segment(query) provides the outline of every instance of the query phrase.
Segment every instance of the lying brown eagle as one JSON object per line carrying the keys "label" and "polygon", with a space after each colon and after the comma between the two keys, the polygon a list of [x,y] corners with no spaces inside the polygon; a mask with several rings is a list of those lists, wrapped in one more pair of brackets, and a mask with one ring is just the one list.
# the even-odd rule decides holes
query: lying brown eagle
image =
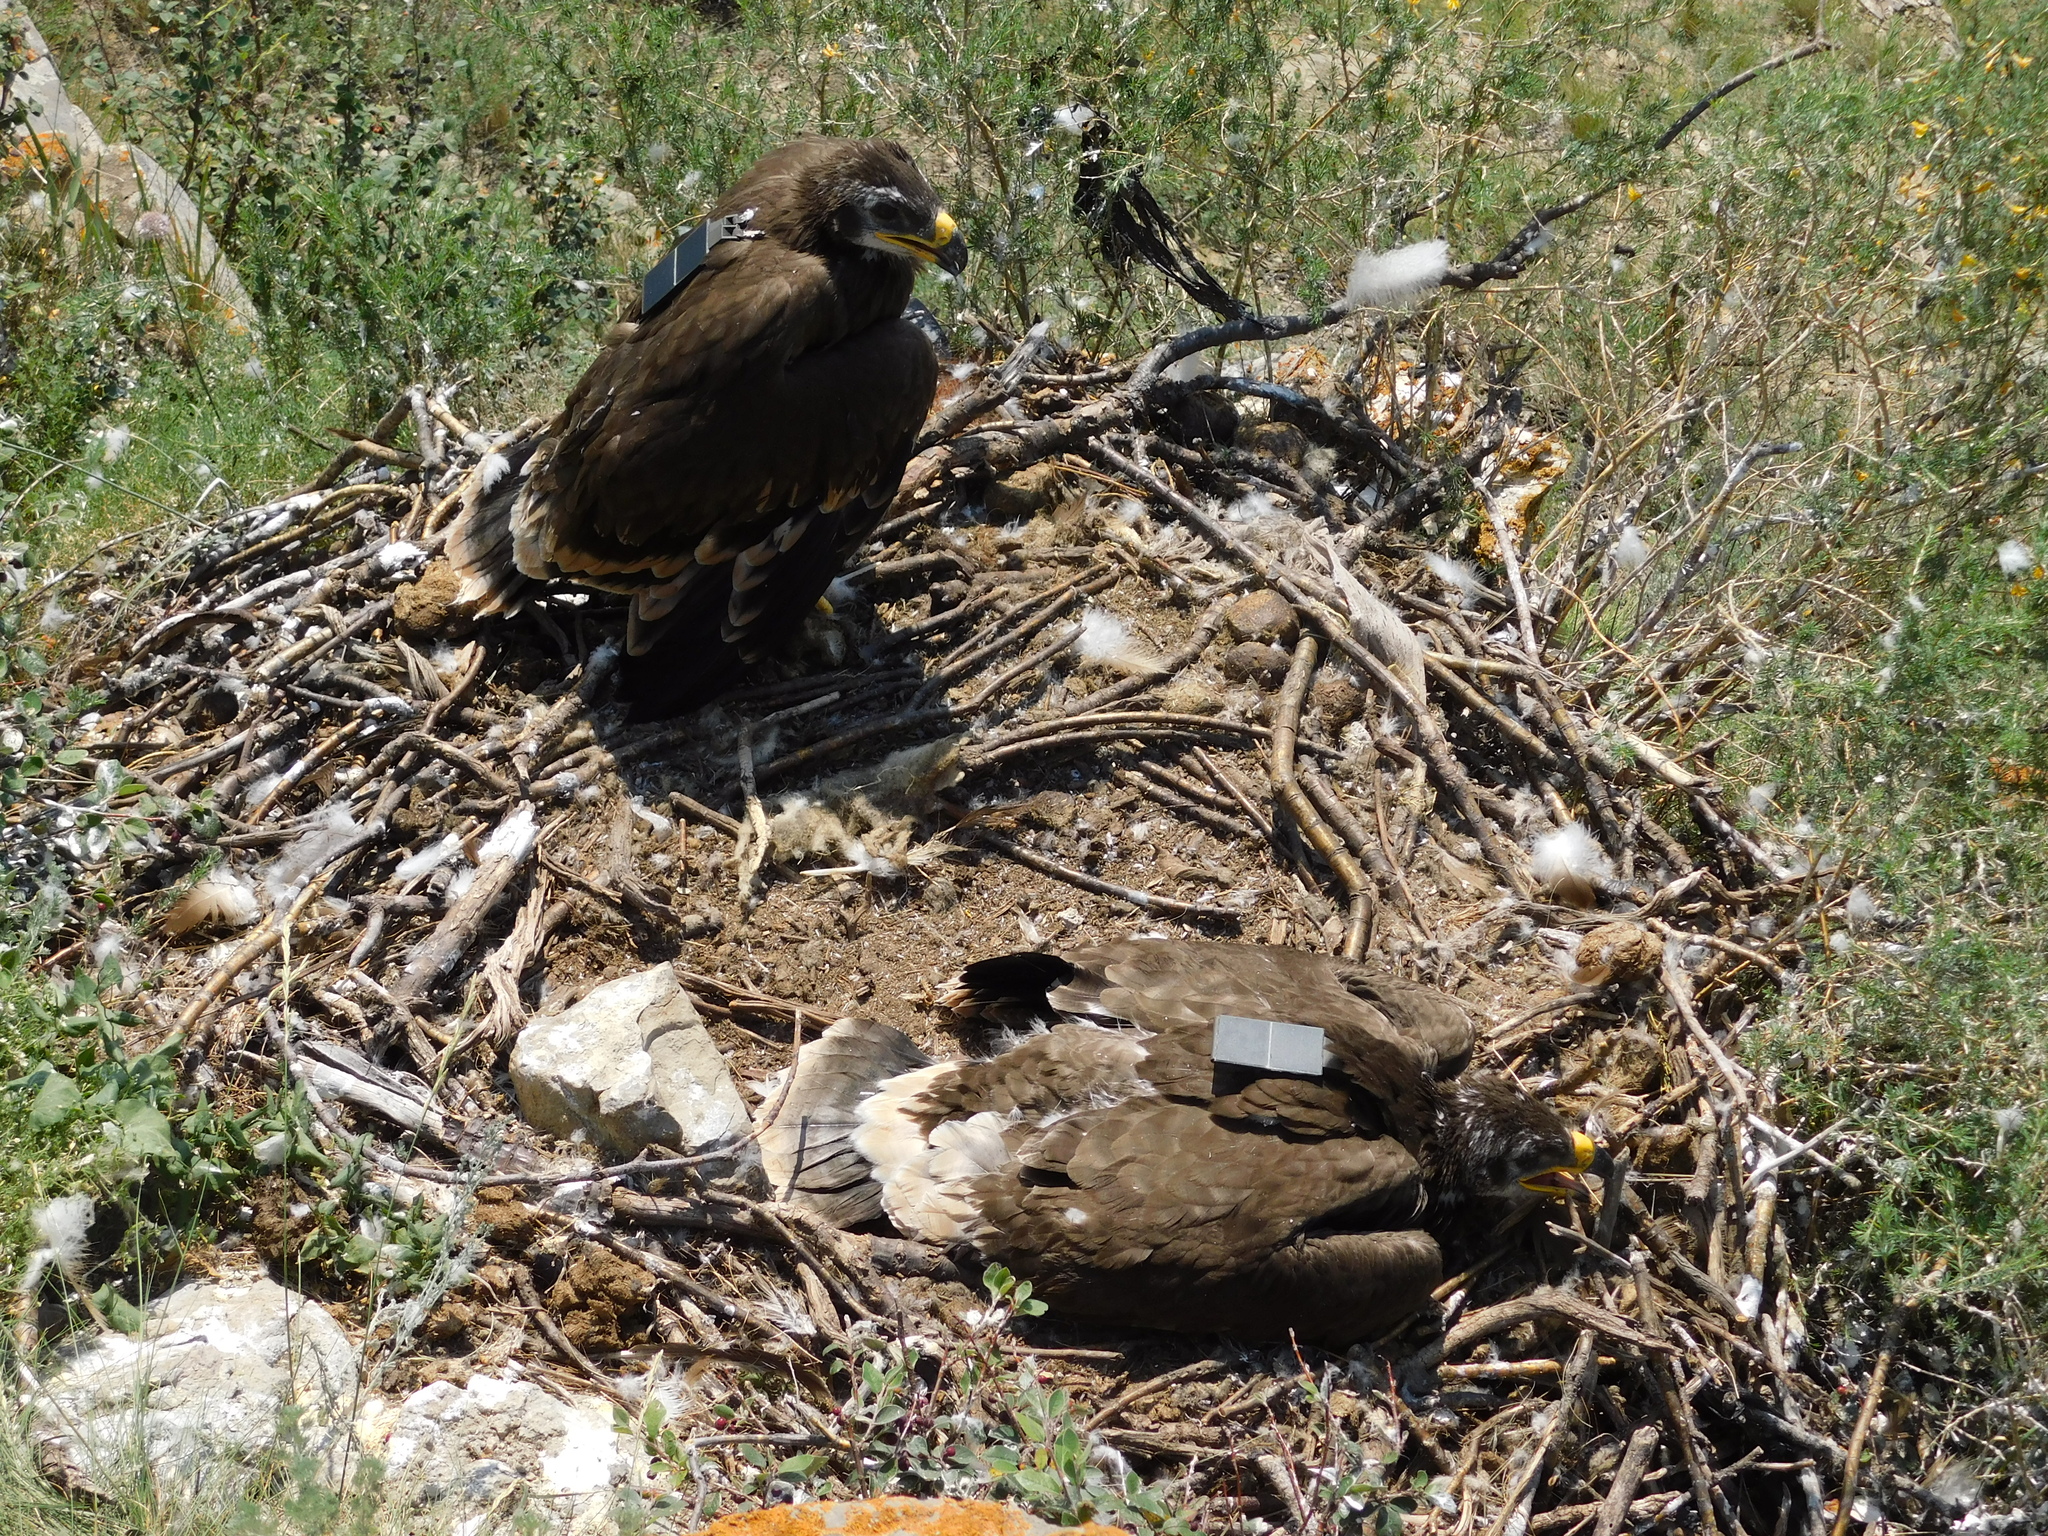
{"label": "lying brown eagle", "polygon": [[495,493],[472,503],[454,526],[448,551],[483,613],[516,611],[527,582],[562,578],[632,596],[622,687],[638,718],[662,718],[706,701],[793,632],[889,505],[934,393],[938,365],[929,340],[903,315],[921,262],[962,271],[966,246],[910,155],[894,142],[808,136],[758,160],[712,210],[711,218],[750,213],[739,237],[716,244],[692,279],[647,319],[635,301],[546,431]]}
{"label": "lying brown eagle", "polygon": [[[1445,1274],[1441,1242],[1505,1214],[1530,1191],[1567,1195],[1596,1157],[1593,1143],[1506,1077],[1464,1072],[1475,1040],[1471,1018],[1454,999],[1343,960],[1282,949],[1196,941],[1135,940],[1057,954],[1015,954],[971,963],[941,997],[959,1015],[1029,1032],[990,1060],[930,1062],[901,1032],[866,1020],[844,1019],[803,1049],[780,1111],[760,1143],[775,1188],[847,1226],[885,1214],[903,1233],[1010,1266],[1062,1311],[1135,1325],[1344,1345],[1384,1332],[1424,1305]],[[1228,1064],[1218,1018],[1318,1026],[1321,1070]]]}

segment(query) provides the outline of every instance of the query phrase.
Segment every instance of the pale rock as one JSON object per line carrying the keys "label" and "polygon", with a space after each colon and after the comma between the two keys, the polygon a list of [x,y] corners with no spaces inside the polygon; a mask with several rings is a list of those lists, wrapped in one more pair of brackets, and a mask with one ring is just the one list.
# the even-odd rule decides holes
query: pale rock
{"label": "pale rock", "polygon": [[[692,1155],[747,1136],[751,1122],[725,1061],[669,963],[601,984],[565,1011],[540,1015],[521,1031],[510,1057],[510,1073],[521,1111],[531,1124],[565,1139],[580,1133],[619,1159],[630,1159],[654,1141]],[[731,1160],[708,1163],[704,1171],[713,1178],[738,1173],[752,1183],[760,1180],[758,1152],[750,1143]]]}
{"label": "pale rock", "polygon": [[104,1334],[62,1356],[34,1397],[38,1441],[62,1459],[81,1485],[109,1492],[133,1484],[145,1461],[159,1489],[190,1491],[217,1474],[216,1461],[252,1459],[276,1444],[283,1409],[297,1404],[306,1449],[336,1471],[345,1452],[358,1381],[356,1349],[338,1323],[320,1306],[262,1276],[185,1284],[148,1304],[142,1335]]}
{"label": "pale rock", "polygon": [[641,1471],[630,1442],[614,1431],[611,1403],[590,1395],[563,1400],[528,1382],[477,1373],[463,1385],[437,1380],[395,1403],[371,1399],[357,1422],[365,1453],[384,1462],[386,1496],[394,1513],[403,1512],[403,1528],[451,1532],[458,1536],[518,1528],[514,1522],[526,1517],[554,1536],[608,1536],[617,1529],[617,1510]]}

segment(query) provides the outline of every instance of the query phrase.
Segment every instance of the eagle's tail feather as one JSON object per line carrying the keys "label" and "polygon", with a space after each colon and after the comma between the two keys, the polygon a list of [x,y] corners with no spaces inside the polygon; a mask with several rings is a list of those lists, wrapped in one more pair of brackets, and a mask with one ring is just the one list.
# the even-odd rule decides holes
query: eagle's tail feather
{"label": "eagle's tail feather", "polygon": [[764,1125],[758,1139],[764,1167],[776,1196],[796,1201],[845,1228],[882,1215],[882,1191],[872,1178],[870,1164],[853,1145],[858,1105],[886,1080],[929,1064],[930,1059],[900,1030],[865,1019],[841,1019],[799,1051],[794,1073],[773,1120]]}
{"label": "eagle's tail feather", "polygon": [[1053,1016],[1047,994],[1075,979],[1076,966],[1055,954],[1027,951],[975,960],[939,988],[938,1002],[955,1014],[969,1018],[989,1016],[1004,1022],[1010,1014]]}

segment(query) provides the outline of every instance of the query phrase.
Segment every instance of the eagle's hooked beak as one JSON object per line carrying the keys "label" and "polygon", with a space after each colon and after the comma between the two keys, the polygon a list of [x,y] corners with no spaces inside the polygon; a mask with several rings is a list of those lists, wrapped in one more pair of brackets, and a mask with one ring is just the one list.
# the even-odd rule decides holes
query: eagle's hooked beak
{"label": "eagle's hooked beak", "polygon": [[1595,1143],[1585,1133],[1574,1131],[1573,1136],[1574,1163],[1561,1165],[1521,1180],[1521,1186],[1534,1192],[1567,1198],[1583,1189],[1579,1174],[1594,1166],[1600,1155]]}
{"label": "eagle's hooked beak", "polygon": [[942,209],[935,217],[930,231],[922,236],[897,235],[892,233],[880,233],[879,238],[902,249],[923,261],[936,263],[942,270],[956,276],[964,271],[968,257],[968,247],[951,215]]}

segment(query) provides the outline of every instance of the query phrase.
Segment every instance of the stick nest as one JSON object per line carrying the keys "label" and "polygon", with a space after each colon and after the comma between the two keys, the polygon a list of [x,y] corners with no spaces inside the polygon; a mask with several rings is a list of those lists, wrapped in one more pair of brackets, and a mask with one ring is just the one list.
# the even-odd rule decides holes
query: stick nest
{"label": "stick nest", "polygon": [[[1650,657],[1607,644],[1580,595],[1615,568],[1576,504],[1566,447],[1473,373],[1403,361],[1381,335],[1345,365],[1305,346],[1232,379],[1068,357],[1033,337],[1002,368],[959,370],[879,535],[782,671],[689,720],[629,728],[608,698],[622,613],[608,597],[567,591],[479,629],[437,553],[454,512],[504,466],[494,439],[416,389],[304,491],[129,566],[130,598],[76,585],[69,675],[108,696],[67,745],[116,766],[75,798],[21,802],[8,857],[56,857],[112,895],[135,973],[136,1045],[172,1045],[187,1083],[233,1106],[297,1085],[333,1162],[268,1176],[244,1240],[280,1261],[308,1242],[307,1203],[359,1157],[391,1210],[452,1212],[482,1245],[412,1283],[373,1262],[327,1282],[401,1384],[505,1364],[670,1415],[657,1444],[691,1508],[772,1498],[794,1452],[835,1488],[982,1486],[1019,1392],[1054,1393],[1096,1467],[1124,1456],[1196,1526],[1356,1527],[1405,1489],[1411,1518],[1441,1531],[1828,1530],[1873,1397],[1813,1339],[1801,1278],[1816,1205],[1854,1194],[1859,1178],[1802,1143],[1737,1045],[1826,911],[1828,875],[1750,837],[1711,768],[1711,703],[1738,682],[1743,632],[1673,584]],[[798,1210],[705,1184],[675,1155],[595,1177],[587,1154],[519,1124],[501,1063],[529,1013],[638,966],[674,961],[743,1085],[772,1076],[800,1035],[856,1010],[901,1026],[936,1052],[962,1051],[931,990],[973,955],[1138,931],[1342,950],[1458,993],[1488,1023],[1481,1052],[1588,1125],[1626,1170],[1590,1208],[1541,1210],[1438,1294],[1441,1309],[1349,1358],[1081,1326],[997,1307],[911,1245],[835,1232]],[[1941,1498],[1884,1469],[1864,1489],[1932,1515]],[[87,834],[142,795],[155,828],[141,840]],[[890,1425],[872,1409],[878,1379],[905,1413]]]}

